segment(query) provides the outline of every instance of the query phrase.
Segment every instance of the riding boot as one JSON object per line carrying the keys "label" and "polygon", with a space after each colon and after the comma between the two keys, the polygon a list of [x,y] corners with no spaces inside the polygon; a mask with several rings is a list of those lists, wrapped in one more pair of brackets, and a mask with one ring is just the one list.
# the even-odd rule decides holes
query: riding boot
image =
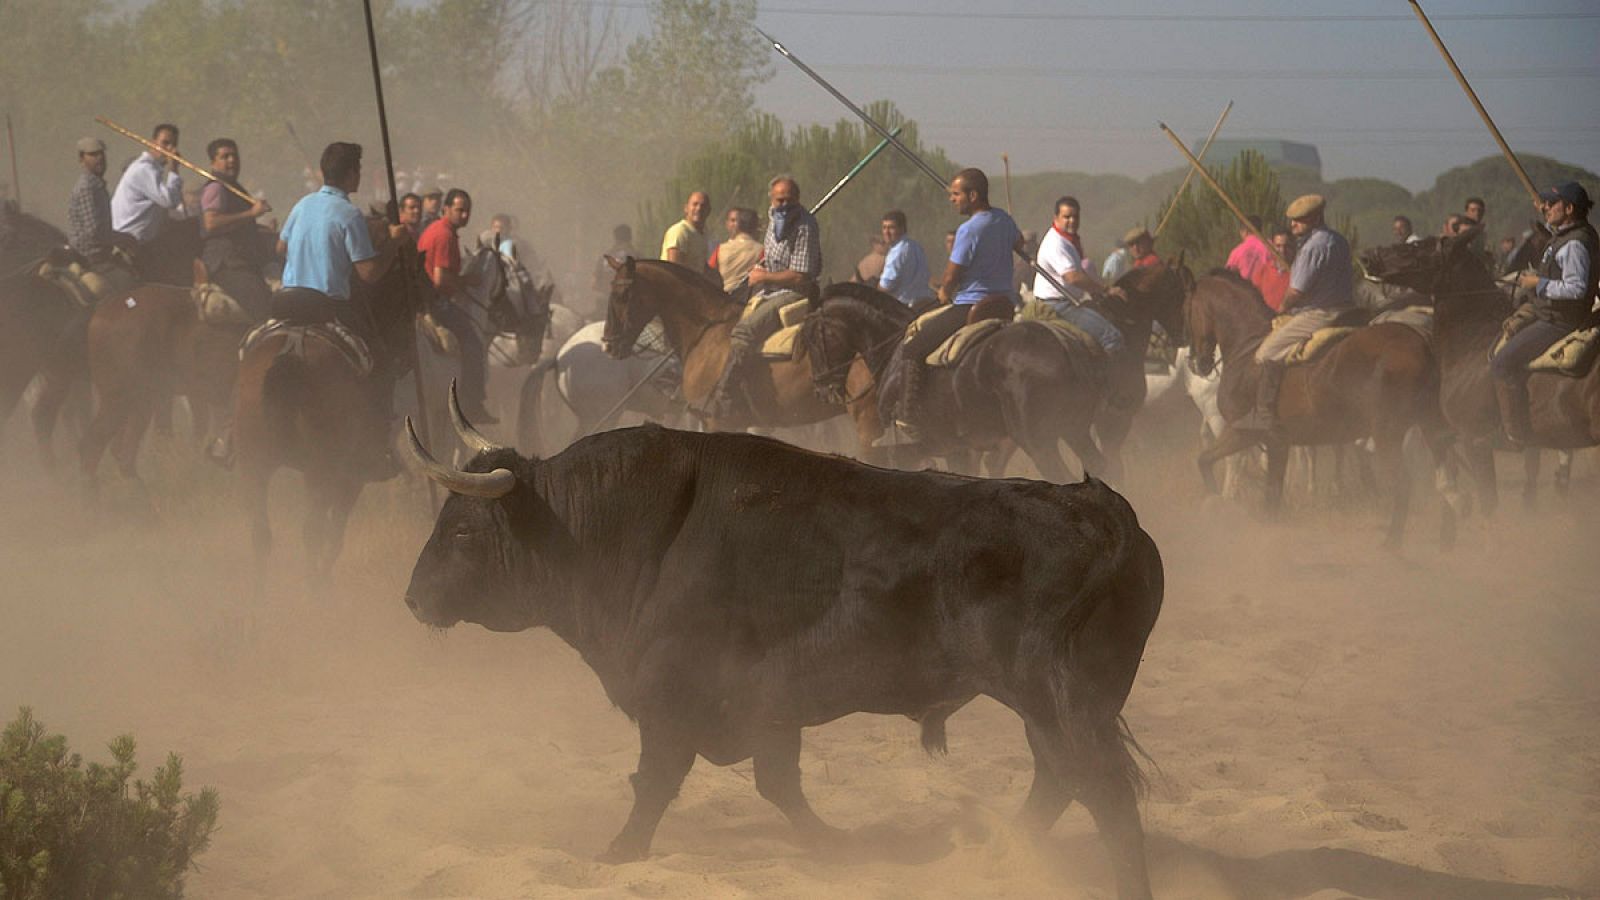
{"label": "riding boot", "polygon": [[1496,393],[1506,439],[1512,446],[1520,448],[1529,442],[1532,433],[1530,403],[1525,383],[1517,383],[1505,381],[1496,381]]}
{"label": "riding boot", "polygon": [[1248,415],[1232,424],[1235,429],[1242,431],[1259,432],[1267,436],[1278,436],[1282,430],[1277,413],[1278,398],[1286,366],[1281,362],[1270,361],[1261,363],[1255,406]]}
{"label": "riding boot", "polygon": [[749,347],[741,342],[735,341],[730,343],[728,356],[721,377],[707,398],[704,411],[707,416],[714,418],[727,418],[734,415],[736,384],[742,376],[742,369],[749,354]]}
{"label": "riding boot", "polygon": [[927,365],[922,360],[907,358],[902,365],[901,380],[901,390],[896,407],[894,429],[873,443],[878,447],[892,447],[919,444],[923,442],[923,436],[919,424],[923,420],[921,400],[921,395],[927,376]]}

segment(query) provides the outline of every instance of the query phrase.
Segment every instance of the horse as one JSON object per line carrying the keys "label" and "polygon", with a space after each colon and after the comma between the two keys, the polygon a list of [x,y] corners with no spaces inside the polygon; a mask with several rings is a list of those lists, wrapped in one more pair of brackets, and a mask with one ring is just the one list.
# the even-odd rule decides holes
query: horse
{"label": "horse", "polygon": [[[488,378],[496,378],[495,368],[522,374],[540,361],[551,316],[551,299],[555,286],[552,282],[536,287],[514,259],[485,246],[465,260],[462,271],[466,285],[463,300],[455,301],[466,313],[487,351]],[[459,356],[442,351],[434,341],[421,341],[419,355],[425,395],[429,399],[428,428],[436,443],[442,445],[451,431],[444,400],[449,385],[460,376]],[[410,399],[415,397],[414,387],[401,389],[401,396]],[[507,423],[502,427],[515,434],[516,423]]]}
{"label": "horse", "polygon": [[[387,425],[374,404],[368,377],[334,344],[308,335],[304,327],[272,334],[251,345],[240,358],[235,386],[234,444],[236,470],[242,483],[242,501],[250,527],[259,585],[264,583],[265,567],[273,545],[267,496],[271,477],[281,466],[300,470],[304,478],[308,498],[303,533],[309,582],[326,581],[341,551],[349,515],[366,481],[391,478],[394,470],[385,465]],[[414,321],[422,300],[414,248],[401,244],[397,261],[375,284],[367,285],[353,278],[351,303],[354,313],[369,320],[377,345],[370,348],[374,355],[407,347],[416,340]],[[368,227],[381,257],[391,242],[382,218],[368,218]]]}
{"label": "horse", "polygon": [[36,274],[46,260],[66,262],[71,256],[64,233],[40,219],[21,212],[8,202],[0,204],[0,426],[8,419],[30,384],[37,378],[41,382],[30,415],[41,462],[49,469],[55,460],[52,438],[58,415],[73,386],[82,381],[87,367],[83,335],[88,313],[66,291]]}
{"label": "horse", "polygon": [[1185,305],[1191,363],[1202,376],[1210,371],[1220,350],[1222,366],[1218,408],[1229,423],[1215,445],[1200,452],[1197,463],[1208,492],[1217,493],[1214,462],[1264,442],[1268,466],[1264,501],[1269,513],[1281,511],[1289,446],[1348,443],[1371,436],[1378,470],[1392,500],[1383,545],[1394,551],[1400,547],[1410,506],[1410,478],[1403,456],[1403,441],[1410,427],[1420,427],[1449,501],[1441,505],[1440,543],[1450,547],[1455,537],[1457,497],[1449,489],[1454,469],[1450,464],[1448,432],[1439,411],[1439,377],[1428,340],[1410,327],[1392,322],[1360,328],[1311,362],[1291,367],[1285,374],[1278,402],[1282,434],[1267,437],[1234,429],[1232,424],[1253,408],[1261,366],[1254,361],[1255,350],[1269,332],[1274,315],[1254,286],[1227,269],[1219,269],[1198,280]]}
{"label": "horse", "polygon": [[[768,360],[753,367],[745,390],[751,398],[750,410],[733,417],[700,416],[712,431],[807,425],[848,413],[853,419],[861,458],[872,462],[882,457],[872,443],[883,433],[877,402],[877,377],[911,315],[905,306],[882,292],[848,292],[845,285],[833,285],[809,314],[795,345],[808,349],[826,340],[839,349],[842,361],[822,365],[805,349],[788,359]],[[683,364],[683,398],[691,409],[702,409],[723,370],[729,351],[729,336],[742,311],[719,287],[684,267],[653,260],[617,259],[606,257],[614,272],[603,339],[606,352],[619,359],[629,355],[645,325],[659,315],[668,343]]]}
{"label": "horse", "polygon": [[[80,469],[88,496],[96,496],[98,463],[109,445],[123,477],[140,485],[136,464],[139,446],[152,418],[168,408],[175,395],[187,397],[197,434],[203,440],[209,430],[212,410],[226,411],[232,404],[232,387],[238,362],[238,344],[249,326],[243,322],[204,322],[189,289],[167,285],[142,283],[120,298],[99,304],[90,318],[87,339],[88,370],[96,395],[95,412],[79,444]],[[208,279],[202,264],[195,262],[196,285]]]}
{"label": "horse", "polygon": [[[1044,479],[1062,484],[1072,477],[1058,447],[1062,440],[1074,451],[1084,471],[1118,481],[1122,474],[1121,448],[1146,394],[1142,349],[1148,344],[1153,322],[1159,319],[1172,334],[1182,334],[1182,301],[1192,277],[1180,261],[1167,265],[1141,268],[1125,274],[1118,282],[1122,299],[1110,299],[1104,307],[1131,347],[1141,348],[1109,360],[1095,348],[1060,340],[1053,328],[1040,322],[1024,321],[1005,326],[973,348],[953,367],[929,371],[923,402],[943,415],[930,415],[923,444],[906,450],[922,455],[945,455],[954,468],[971,470],[973,450],[989,451],[984,467],[992,476],[1002,472],[1013,447],[1023,449]],[[882,389],[885,402],[894,400],[902,389],[898,367],[892,367]]]}
{"label": "horse", "polygon": [[[1498,492],[1493,453],[1504,437],[1488,356],[1512,307],[1510,298],[1500,289],[1470,245],[1472,232],[1446,238],[1434,237],[1416,243],[1372,248],[1362,253],[1362,262],[1371,276],[1433,296],[1436,341],[1441,376],[1441,405],[1446,420],[1457,434],[1481,504],[1488,515],[1498,507]],[[1592,367],[1581,379],[1544,372],[1531,373],[1528,383],[1532,432],[1523,456],[1528,477],[1524,487],[1524,502],[1532,506],[1540,463],[1538,449],[1572,450],[1600,444],[1600,367]]]}
{"label": "horse", "polygon": [[680,399],[681,369],[658,322],[653,322],[641,332],[631,353],[624,359],[614,358],[603,349],[604,322],[593,322],[577,330],[551,357],[541,361],[524,382],[518,416],[517,441],[519,448],[536,455],[554,453],[571,442],[548,432],[553,423],[547,405],[548,391],[553,391],[561,404],[577,421],[572,440],[586,436],[610,424],[606,416],[633,413],[658,422],[675,423],[686,411]]}

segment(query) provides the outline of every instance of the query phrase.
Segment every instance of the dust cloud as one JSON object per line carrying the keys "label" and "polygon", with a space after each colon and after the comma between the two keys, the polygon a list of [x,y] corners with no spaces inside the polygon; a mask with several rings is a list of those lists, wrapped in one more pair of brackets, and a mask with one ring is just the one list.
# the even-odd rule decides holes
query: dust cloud
{"label": "dust cloud", "polygon": [[[983,699],[951,719],[949,756],[927,757],[909,720],[861,715],[808,731],[801,765],[818,813],[858,836],[848,856],[810,852],[754,788],[749,765],[696,767],[662,825],[649,860],[614,867],[593,862],[627,814],[637,734],[575,654],[547,631],[494,635],[469,626],[434,633],[411,619],[401,594],[429,525],[423,488],[399,481],[367,489],[331,589],[309,591],[299,577],[298,477],[281,474],[274,488],[275,568],[256,584],[230,477],[199,462],[179,423],[177,438],[154,438],[146,450],[147,495],[109,476],[100,507],[86,508],[70,475],[41,473],[19,429],[9,432],[0,487],[0,710],[25,704],[94,760],[114,734],[136,734],[146,774],[169,748],[184,755],[188,786],[215,785],[222,797],[221,827],[188,884],[192,897],[1111,897],[1112,877],[1088,816],[1076,806],[1037,843],[1010,825],[1033,773],[1018,719]],[[1501,459],[1508,497],[1496,521],[1470,520],[1454,553],[1440,554],[1428,533],[1432,500],[1421,503],[1404,557],[1379,554],[1378,513],[1360,493],[1293,492],[1286,522],[1262,522],[1250,490],[1239,503],[1203,499],[1191,465],[1192,423],[1176,408],[1144,413],[1125,488],[1166,557],[1168,595],[1126,715],[1155,764],[1143,809],[1158,897],[1531,897],[1552,894],[1539,884],[1600,892],[1600,731],[1596,527],[1600,475],[1593,454],[1580,454],[1568,499],[1543,494],[1537,516],[1519,509],[1520,467]]]}

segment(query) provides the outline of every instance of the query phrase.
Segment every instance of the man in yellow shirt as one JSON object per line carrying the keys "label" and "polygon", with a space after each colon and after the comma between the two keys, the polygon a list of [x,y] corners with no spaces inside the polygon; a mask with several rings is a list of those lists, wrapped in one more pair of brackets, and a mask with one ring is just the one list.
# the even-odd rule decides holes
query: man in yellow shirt
{"label": "man in yellow shirt", "polygon": [[689,196],[684,208],[684,218],[669,228],[664,236],[660,255],[661,259],[688,268],[720,286],[721,280],[709,268],[710,248],[705,232],[705,226],[711,206],[709,197],[705,192],[697,191]]}

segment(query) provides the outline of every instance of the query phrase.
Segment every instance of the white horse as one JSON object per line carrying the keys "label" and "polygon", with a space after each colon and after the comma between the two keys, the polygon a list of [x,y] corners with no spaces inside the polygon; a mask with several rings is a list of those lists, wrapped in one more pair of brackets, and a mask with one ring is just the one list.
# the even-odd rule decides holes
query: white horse
{"label": "white horse", "polygon": [[634,353],[625,359],[614,359],[601,346],[605,322],[593,322],[577,330],[554,355],[535,366],[523,385],[518,416],[517,445],[527,453],[554,453],[577,438],[613,425],[624,416],[680,425],[686,408],[678,397],[682,366],[671,355],[659,322],[652,322],[641,334]]}

